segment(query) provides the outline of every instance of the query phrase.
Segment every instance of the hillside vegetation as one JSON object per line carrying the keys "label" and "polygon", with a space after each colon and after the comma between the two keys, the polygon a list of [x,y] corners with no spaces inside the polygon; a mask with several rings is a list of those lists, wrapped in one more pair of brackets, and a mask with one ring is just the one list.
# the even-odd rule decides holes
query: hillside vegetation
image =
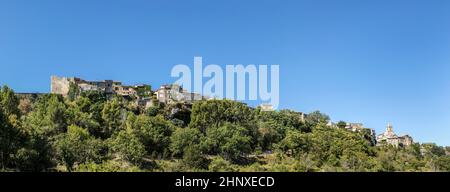
{"label": "hillside vegetation", "polygon": [[59,95],[42,95],[36,98],[30,97],[18,98],[10,88],[4,86],[0,93],[0,171],[122,171],[293,171],[297,172],[322,171],[450,171],[450,149],[432,144],[415,144],[411,146],[395,148],[391,146],[377,147],[372,145],[365,132],[352,132],[345,129],[328,127],[329,117],[317,111],[310,113],[303,121],[297,112],[286,110],[267,112],[252,108],[243,103],[226,100],[212,100],[195,102],[192,106],[181,104],[167,105],[159,104],[146,110],[140,109],[131,101],[118,97],[109,100],[99,92],[84,92],[74,97],[63,98]]}

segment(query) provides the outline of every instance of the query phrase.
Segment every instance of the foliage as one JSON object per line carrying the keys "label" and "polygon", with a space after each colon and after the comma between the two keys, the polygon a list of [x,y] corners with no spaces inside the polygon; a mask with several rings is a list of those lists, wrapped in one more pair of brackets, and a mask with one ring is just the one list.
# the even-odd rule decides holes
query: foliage
{"label": "foliage", "polygon": [[53,150],[51,142],[50,143],[49,138],[45,137],[34,130],[23,131],[23,137],[21,142],[21,147],[14,156],[14,165],[18,170],[23,171],[45,171],[49,170],[54,166],[53,157]]}
{"label": "foliage", "polygon": [[15,94],[13,90],[6,86],[3,86],[0,91],[0,103],[1,109],[6,117],[7,117],[7,119],[14,115],[16,118],[20,117],[20,112],[18,108],[19,103],[19,99],[15,96]]}
{"label": "foliage", "polygon": [[314,127],[315,126],[319,124],[327,124],[330,119],[328,115],[324,114],[319,111],[314,111],[306,116],[306,123],[310,124],[309,125]]}
{"label": "foliage", "polygon": [[246,105],[242,103],[234,101],[226,100],[208,100],[194,103],[192,110],[191,121],[189,125],[190,127],[199,129],[202,133],[206,132],[207,128],[212,127],[219,127],[225,123],[229,123],[246,126],[252,123],[253,119],[253,114],[250,108]]}
{"label": "foliage", "polygon": [[170,137],[173,131],[173,128],[171,124],[161,116],[151,117],[143,115],[138,115],[134,121],[130,123],[133,132],[145,146],[147,153],[152,155],[161,157],[170,155],[167,150],[170,145]]}
{"label": "foliage", "polygon": [[102,141],[93,138],[89,135],[88,131],[80,127],[74,125],[68,126],[67,133],[59,135],[55,143],[55,147],[57,159],[63,164],[65,165],[68,171],[72,171],[75,164],[79,164],[87,162],[101,162],[105,156],[105,149],[102,145]]}
{"label": "foliage", "polygon": [[100,132],[102,138],[107,138],[111,136],[114,131],[121,128],[123,117],[122,115],[123,113],[121,104],[117,98],[115,98],[111,101],[106,102],[102,109],[101,116],[104,123],[104,124]]}
{"label": "foliage", "polygon": [[216,157],[218,158],[214,158],[209,165],[209,167],[208,169],[213,172],[235,172],[236,170],[232,164],[228,161],[220,157]]}
{"label": "foliage", "polygon": [[136,165],[138,165],[142,164],[143,160],[144,157],[146,153],[145,151],[145,147],[134,134],[129,131],[125,130],[121,130],[117,135],[111,142],[111,147],[112,151],[116,153],[122,158],[125,160],[130,162]]}
{"label": "foliage", "polygon": [[126,163],[109,160],[110,161],[106,161],[99,164],[95,163],[87,163],[81,164],[73,171],[78,172],[140,172],[141,170],[139,167],[131,165],[127,165]]}
{"label": "foliage", "polygon": [[335,125],[339,128],[344,129],[347,125],[347,123],[343,121],[340,121]]}
{"label": "foliage", "polygon": [[190,106],[186,106],[180,103],[175,104],[166,106],[165,115],[166,119],[172,120],[172,122],[177,122],[176,124],[180,127],[185,127],[190,124],[191,118],[191,112],[189,108],[188,107]]}
{"label": "foliage", "polygon": [[38,134],[46,137],[50,139],[56,135],[65,132],[67,128],[67,121],[68,117],[67,110],[67,106],[64,102],[62,97],[57,95],[45,95],[38,98],[35,104],[34,110],[29,114],[25,118],[23,123],[25,128]]}
{"label": "foliage", "polygon": [[150,85],[142,85],[144,86],[139,86],[136,91],[137,91],[137,95],[140,97],[144,98],[146,97],[150,97],[152,92],[151,87]]}
{"label": "foliage", "polygon": [[67,96],[70,101],[72,101],[76,99],[80,93],[80,89],[79,88],[75,83],[71,82],[70,81],[68,94]]}
{"label": "foliage", "polygon": [[11,164],[11,156],[17,151],[21,144],[20,141],[21,140],[20,123],[18,117],[20,116],[20,112],[18,108],[19,102],[13,91],[6,86],[4,86],[0,91],[0,169],[4,169]]}
{"label": "foliage", "polygon": [[0,167],[1,169],[5,169],[10,162],[10,156],[15,153],[18,147],[17,138],[19,134],[18,130],[11,125],[8,120],[6,116],[2,110],[0,110]]}
{"label": "foliage", "polygon": [[[289,110],[271,111],[263,111],[259,108],[254,109],[242,103],[228,100],[211,100],[195,102],[193,105],[180,103],[166,105],[153,98],[154,106],[145,110],[134,107],[134,99],[126,99],[116,96],[110,96],[98,91],[86,91],[80,92],[73,88],[67,97],[51,94],[41,95],[37,98],[17,97],[13,90],[5,86],[0,89],[0,170],[15,171],[66,171],[99,172],[158,171],[271,171],[275,172],[286,171],[304,172],[321,171],[344,171],[348,172],[369,171],[389,172],[398,171],[450,171],[450,148],[430,143],[396,147],[388,145],[384,146],[375,146],[372,133],[368,128],[353,132],[345,129],[346,123],[341,121],[335,126],[328,126],[329,116],[318,111],[306,114]],[[150,96],[149,88],[144,88],[138,92],[142,96]]]}
{"label": "foliage", "polygon": [[199,145],[191,145],[187,147],[186,148],[183,157],[183,163],[188,167],[196,169],[207,169],[208,165],[208,162],[201,152]]}
{"label": "foliage", "polygon": [[171,143],[170,146],[170,150],[171,150],[174,157],[179,157],[183,156],[183,154],[187,147],[195,145],[198,145],[202,136],[199,130],[198,129],[188,128],[179,128],[175,130],[170,139]]}
{"label": "foliage", "polygon": [[202,149],[209,154],[214,155],[219,154],[224,158],[228,160],[238,160],[238,158],[247,154],[251,152],[251,137],[248,132],[244,127],[228,123],[218,127],[213,127],[208,129],[204,138],[201,143]]}

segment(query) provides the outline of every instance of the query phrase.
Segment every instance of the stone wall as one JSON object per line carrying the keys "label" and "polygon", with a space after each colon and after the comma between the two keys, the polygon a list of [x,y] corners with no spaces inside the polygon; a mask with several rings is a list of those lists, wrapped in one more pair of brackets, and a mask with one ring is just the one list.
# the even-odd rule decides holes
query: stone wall
{"label": "stone wall", "polygon": [[51,76],[51,93],[54,94],[60,94],[64,96],[67,96],[70,86],[70,82],[73,82],[73,78]]}

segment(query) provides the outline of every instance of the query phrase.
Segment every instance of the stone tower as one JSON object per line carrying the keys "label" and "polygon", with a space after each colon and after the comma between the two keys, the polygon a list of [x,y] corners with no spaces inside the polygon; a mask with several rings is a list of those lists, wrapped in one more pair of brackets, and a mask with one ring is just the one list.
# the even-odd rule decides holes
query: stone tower
{"label": "stone tower", "polygon": [[392,124],[389,122],[387,125],[386,129],[385,136],[390,137],[394,137],[395,135],[395,133],[394,133]]}
{"label": "stone tower", "polygon": [[74,78],[59,77],[55,76],[51,76],[51,93],[54,94],[60,94],[64,96],[65,96],[68,94],[71,82],[74,82]]}

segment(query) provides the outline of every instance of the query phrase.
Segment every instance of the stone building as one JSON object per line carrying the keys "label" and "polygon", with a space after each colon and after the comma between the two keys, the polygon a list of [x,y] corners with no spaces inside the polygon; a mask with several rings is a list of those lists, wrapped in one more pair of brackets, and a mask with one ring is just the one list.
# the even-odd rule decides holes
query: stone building
{"label": "stone building", "polygon": [[70,83],[74,83],[75,82],[75,78],[59,77],[55,76],[51,76],[51,93],[54,94],[60,94],[64,96],[67,96],[70,87]]}
{"label": "stone building", "polygon": [[79,78],[73,77],[63,77],[51,76],[51,94],[59,94],[65,96],[69,95],[70,86],[75,85],[81,92],[86,91],[97,91],[105,93],[110,99],[114,95],[121,96],[125,98],[131,99],[135,99],[137,105],[142,107],[147,108],[153,105],[151,98],[153,94],[150,86],[146,84],[129,86],[130,85],[124,85],[120,82],[115,81],[111,80],[95,81],[87,81]]}
{"label": "stone building", "polygon": [[114,86],[114,93],[115,91],[117,95],[124,96],[124,97],[127,96],[137,95],[137,92],[133,86],[127,86],[118,85]]}
{"label": "stone building", "polygon": [[350,130],[354,132],[360,131],[360,130],[364,129],[364,125],[361,123],[347,123],[345,127],[345,129]]}
{"label": "stone building", "polygon": [[408,135],[398,136],[394,133],[392,125],[389,122],[388,124],[385,132],[377,136],[377,144],[378,146],[387,145],[392,145],[396,147],[403,146],[408,146],[414,144],[413,139],[412,137]]}
{"label": "stone building", "polygon": [[181,99],[181,93],[182,89],[180,86],[176,85],[162,85],[160,88],[155,91],[155,94],[158,101],[162,103],[169,103],[172,101]]}
{"label": "stone building", "polygon": [[346,129],[353,132],[365,132],[367,136],[371,137],[369,138],[368,138],[373,146],[377,144],[376,135],[376,133],[374,129],[369,128],[365,128],[363,124],[361,123],[347,123],[345,127],[345,129]]}
{"label": "stone building", "polygon": [[272,105],[267,103],[264,103],[260,105],[261,111],[274,111],[274,109]]}
{"label": "stone building", "polygon": [[144,98],[148,98],[152,96],[151,86],[145,84],[129,86],[125,85],[118,84],[114,84],[113,87],[114,93],[121,96],[126,97],[134,97],[142,99]]}
{"label": "stone building", "polygon": [[162,85],[155,93],[157,100],[162,103],[169,104],[181,102],[184,103],[192,103],[195,101],[199,101],[204,99],[205,98],[201,95],[196,93],[190,93],[185,90],[180,86],[175,84],[170,84],[172,85]]}
{"label": "stone building", "polygon": [[[375,130],[370,128],[365,128],[363,123],[349,123],[347,122],[345,127],[342,127],[345,129],[352,132],[364,132],[364,134],[371,138],[367,138],[371,143],[373,146],[377,144],[376,134]],[[339,128],[337,124],[330,121],[327,125],[331,127],[338,128]]]}
{"label": "stone building", "polygon": [[[360,130],[364,129],[364,125],[361,123],[349,123],[347,122],[344,128],[347,130],[354,132],[360,131]],[[334,128],[339,128],[337,123],[335,123],[331,121],[329,121],[327,125]]]}
{"label": "stone building", "polygon": [[363,124],[361,123],[347,123],[345,129],[349,130],[353,132],[360,132],[367,131],[371,138],[371,142],[374,144],[376,144],[376,133],[374,129],[369,128],[365,128]]}
{"label": "stone building", "polygon": [[103,92],[107,94],[113,94],[114,92],[114,86],[121,86],[121,82],[115,82],[111,80],[97,81],[87,81],[79,78],[73,77],[62,77],[52,76],[51,79],[51,93],[54,94],[60,94],[66,97],[69,92],[71,83],[72,84],[78,86],[79,90],[82,91],[99,91]]}
{"label": "stone building", "polygon": [[297,112],[300,117],[300,121],[303,123],[307,122],[306,121],[306,117],[307,115],[303,112]]}

